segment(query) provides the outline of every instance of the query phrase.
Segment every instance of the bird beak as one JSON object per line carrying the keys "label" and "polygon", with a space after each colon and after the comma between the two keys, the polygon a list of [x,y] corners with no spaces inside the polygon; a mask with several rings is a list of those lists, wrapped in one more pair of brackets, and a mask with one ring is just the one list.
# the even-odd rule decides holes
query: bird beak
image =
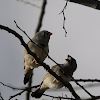
{"label": "bird beak", "polygon": [[71,60],[71,57],[66,58],[69,60]]}
{"label": "bird beak", "polygon": [[68,58],[64,60],[69,61],[71,60],[71,56],[68,55]]}
{"label": "bird beak", "polygon": [[69,61],[69,59],[66,59],[64,60]]}
{"label": "bird beak", "polygon": [[53,35],[51,34],[53,33],[48,33],[49,36]]}
{"label": "bird beak", "polygon": [[71,59],[67,58],[68,59],[64,59],[69,62]]}

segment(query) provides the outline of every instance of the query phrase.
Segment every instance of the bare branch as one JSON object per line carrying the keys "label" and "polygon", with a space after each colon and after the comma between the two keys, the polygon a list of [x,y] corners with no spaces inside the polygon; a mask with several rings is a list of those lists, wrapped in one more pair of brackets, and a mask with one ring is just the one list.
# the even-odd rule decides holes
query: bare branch
{"label": "bare branch", "polygon": [[[52,75],[58,80],[66,87],[68,88],[73,95],[77,100],[80,100],[80,98],[72,88],[71,90],[72,87],[70,83],[66,83],[64,80],[51,70],[49,66],[45,63],[40,61],[38,57],[37,57],[35,53],[31,52],[28,46],[24,41],[22,37],[22,35],[21,37],[18,33],[11,29],[2,25],[0,25],[0,28],[5,30],[17,37],[20,41],[23,46],[24,46],[28,53],[34,57],[36,59],[37,63],[38,63],[43,66],[47,71],[48,69],[48,72]],[[71,88],[69,86],[70,84]]]}
{"label": "bare branch", "polygon": [[58,97],[45,94],[42,95],[46,96],[59,99],[61,100],[62,99],[66,99],[75,100],[77,99],[65,97],[59,96]]}
{"label": "bare branch", "polygon": [[[77,99],[65,97],[57,97],[45,94],[42,95],[46,96],[59,99],[59,100],[64,99],[73,100],[77,100]],[[80,100],[95,100],[100,99],[100,96],[95,96],[94,98],[82,99]]]}
{"label": "bare branch", "polygon": [[69,0],[67,1],[76,3],[90,7],[96,9],[100,10],[100,1],[98,0]]}
{"label": "bare branch", "polygon": [[[29,89],[30,90],[26,92],[26,100],[30,100],[30,96],[31,88]],[[31,74],[29,82],[27,86],[28,87],[31,87],[32,81],[33,71],[32,74]]]}
{"label": "bare branch", "polygon": [[[28,87],[22,88],[17,88],[7,85],[3,84],[5,83],[0,82],[1,84],[12,89],[19,90],[24,90],[12,96],[10,96],[9,100],[10,100],[15,97],[19,95],[20,95],[26,91],[29,91],[29,88]],[[65,97],[60,96],[60,98],[59,96],[57,97],[45,94],[42,95],[54,98],[56,98],[60,99],[58,98],[65,99],[75,100],[77,99]],[[94,99],[95,98],[95,100],[97,99],[100,99],[100,96],[96,96],[96,97],[87,99],[81,99],[84,100],[94,100]],[[41,85],[38,85],[30,87],[31,88],[36,88],[40,86]],[[3,100],[4,100],[2,96],[1,97],[1,92],[0,94],[0,98]],[[89,84],[88,86],[90,86]]]}
{"label": "bare branch", "polygon": [[[14,21],[17,27],[23,32],[24,32],[24,34],[28,37],[32,43],[33,43],[42,49],[47,55],[49,59],[50,59],[55,63],[63,70],[61,66],[48,55],[43,48],[38,45],[34,42],[32,40],[32,38],[31,40],[30,38],[26,33],[26,32],[21,29],[17,24],[16,21]],[[82,86],[71,76],[70,76],[72,80],[83,89],[86,93],[92,97],[95,97],[92,95]],[[69,75],[67,73],[63,73],[66,74],[68,77]]]}
{"label": "bare branch", "polygon": [[[83,86],[86,88],[89,88],[100,87],[100,86],[99,82],[98,84],[94,83],[96,84],[92,83],[91,84],[87,84]],[[76,87],[75,85],[74,90],[80,90],[81,88],[77,86]],[[63,91],[65,91],[64,88]]]}
{"label": "bare branch", "polygon": [[[9,97],[9,100],[10,100],[15,97],[19,95],[20,95],[26,91],[30,91],[31,93],[30,89],[39,87],[41,85],[38,85],[30,87],[21,88],[17,88],[12,86],[6,85],[4,83],[0,82],[2,85],[10,88],[14,90],[22,90],[22,91],[14,95]],[[1,93],[0,96],[1,98]],[[2,98],[2,100],[3,100],[3,99]]]}
{"label": "bare branch", "polygon": [[4,86],[14,89],[18,90],[22,90],[24,89],[18,88],[13,87],[11,86],[3,84],[5,83],[0,82],[0,84],[2,84]]}
{"label": "bare branch", "polygon": [[28,2],[23,0],[15,0],[21,2],[22,2],[29,5],[39,8],[40,8],[40,7],[36,5],[31,3],[32,2]]}
{"label": "bare branch", "polygon": [[22,94],[24,92],[26,92],[24,90],[14,95],[9,97],[9,100],[10,100],[15,97]]}
{"label": "bare branch", "polygon": [[[64,19],[63,24],[63,28],[65,31],[65,38],[67,33],[65,26],[65,21],[66,19],[64,11],[67,6],[67,4],[69,0],[66,0],[66,3],[62,11],[60,11],[62,12],[58,14],[64,13],[63,14]],[[74,78],[70,76],[74,82],[82,88],[89,96],[94,97],[94,96],[90,94],[87,90],[76,81],[75,80]],[[66,74],[66,73],[65,72],[65,74]],[[69,75],[68,74],[68,76],[69,76]]]}
{"label": "bare branch", "polygon": [[[26,91],[29,91],[30,88],[36,88],[40,86],[41,85],[38,85],[30,87],[21,88],[17,88],[12,86],[6,85],[4,83],[0,82],[1,84],[12,89],[17,90],[24,90],[14,95],[9,97],[9,100],[10,100],[15,97],[19,95],[20,95]],[[42,95],[50,97],[55,98],[68,99],[74,100],[76,99],[65,97],[57,97],[45,94]],[[0,95],[1,97],[1,93]],[[31,92],[31,91],[30,90],[30,92]],[[3,100],[3,99],[2,98],[2,100]]]}
{"label": "bare branch", "polygon": [[4,100],[1,94],[1,91],[0,93],[0,97],[1,99],[0,100]]}
{"label": "bare branch", "polygon": [[36,88],[40,86],[41,84],[34,86],[30,87],[18,88],[8,85],[7,85],[2,82],[0,82],[1,85],[2,83],[2,85],[12,89],[15,90],[22,90],[27,91],[31,88]]}
{"label": "bare branch", "polygon": [[87,99],[84,100],[95,100],[100,99],[100,96],[95,96],[95,97]]}
{"label": "bare branch", "polygon": [[[75,79],[75,81],[80,82],[100,82],[100,80],[98,79]],[[73,81],[72,79],[71,81]]]}
{"label": "bare branch", "polygon": [[35,33],[39,32],[40,28],[41,28],[43,19],[45,13],[46,3],[47,5],[47,0],[43,0],[43,5],[42,3],[41,11],[38,23],[37,27],[35,31]]}
{"label": "bare branch", "polygon": [[64,20],[63,21],[63,28],[65,32],[65,38],[67,33],[65,26],[65,21],[66,19],[64,10],[66,9],[68,1],[67,1],[63,9],[59,14],[61,14],[62,12]]}

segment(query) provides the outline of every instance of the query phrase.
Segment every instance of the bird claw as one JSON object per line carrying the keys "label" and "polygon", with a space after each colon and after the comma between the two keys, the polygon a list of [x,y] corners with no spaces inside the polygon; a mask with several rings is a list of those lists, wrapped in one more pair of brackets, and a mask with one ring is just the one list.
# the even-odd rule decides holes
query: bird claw
{"label": "bird claw", "polygon": [[[36,60],[34,59],[33,58],[32,63],[38,64]],[[39,58],[38,55],[37,57]]]}
{"label": "bird claw", "polygon": [[52,82],[52,83],[57,82],[57,83],[60,82],[56,79],[55,78]]}
{"label": "bird claw", "polygon": [[33,58],[32,63],[38,64],[36,60],[34,59]]}
{"label": "bird claw", "polygon": [[[58,84],[59,81],[55,78],[52,82],[52,83],[57,82]],[[58,76],[60,76],[59,74]]]}

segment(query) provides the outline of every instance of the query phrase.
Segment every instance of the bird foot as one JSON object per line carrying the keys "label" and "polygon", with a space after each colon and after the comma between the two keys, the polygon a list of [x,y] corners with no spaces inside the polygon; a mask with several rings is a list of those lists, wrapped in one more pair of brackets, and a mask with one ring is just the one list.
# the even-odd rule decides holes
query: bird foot
{"label": "bird foot", "polygon": [[[32,63],[38,64],[36,60],[34,59],[33,58]],[[40,57],[38,56],[37,56],[38,58]]]}
{"label": "bird foot", "polygon": [[[57,82],[58,84],[59,81],[55,78],[52,82],[52,83]],[[60,76],[59,74],[58,76]]]}

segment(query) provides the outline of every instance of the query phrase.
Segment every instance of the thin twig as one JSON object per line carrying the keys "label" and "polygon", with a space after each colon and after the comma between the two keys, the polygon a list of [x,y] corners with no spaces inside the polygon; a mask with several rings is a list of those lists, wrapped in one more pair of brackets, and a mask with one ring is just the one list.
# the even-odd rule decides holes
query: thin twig
{"label": "thin twig", "polygon": [[10,100],[15,97],[22,94],[22,93],[26,91],[24,90],[14,95],[9,97],[9,100]]}
{"label": "thin twig", "polygon": [[0,97],[1,99],[0,100],[4,100],[1,94],[1,91],[0,93]]}
{"label": "thin twig", "polygon": [[95,96],[95,97],[87,99],[84,100],[98,100],[96,99],[100,100],[100,96]]}
{"label": "thin twig", "polygon": [[30,2],[22,0],[17,0],[15,1],[19,1],[24,3],[35,7],[40,8],[40,7],[34,4],[33,4]]}
{"label": "thin twig", "polygon": [[[26,91],[29,91],[29,88],[25,87],[26,88],[17,88],[10,86],[6,85],[2,82],[0,82],[1,84],[12,89],[19,90],[24,90],[12,96],[10,96],[9,100],[10,100],[15,97],[19,95],[20,95]],[[65,99],[75,100],[77,99],[65,97],[57,97],[45,94],[42,95],[54,98],[58,98]],[[40,86],[41,85],[38,85],[30,87],[31,88],[36,88]],[[95,100],[92,98],[88,98],[90,99],[81,99],[84,100]],[[95,99],[96,100],[96,99],[100,99],[100,96],[96,96]],[[0,98],[3,100],[4,100],[2,96],[1,97],[1,92],[0,94]],[[88,84],[88,86],[89,86],[89,85]]]}
{"label": "thin twig", "polygon": [[2,84],[4,86],[8,87],[12,89],[20,90],[24,90],[24,89],[12,87],[13,86],[6,85],[2,82],[0,82],[0,84]]}
{"label": "thin twig", "polygon": [[67,33],[65,26],[65,21],[66,19],[64,10],[66,9],[68,1],[66,1],[66,3],[63,9],[59,14],[61,14],[62,12],[64,20],[63,21],[63,28],[65,32],[65,38]]}
{"label": "thin twig", "polygon": [[[40,61],[37,57],[35,53],[31,52],[29,48],[28,49],[28,45],[23,41],[22,35],[21,37],[18,33],[11,29],[7,27],[0,25],[0,28],[5,30],[9,32],[10,33],[11,33],[17,37],[20,41],[22,45],[26,48],[27,52],[31,55],[36,59],[37,63],[41,64],[46,70],[49,70],[47,71],[51,74],[58,80],[63,84],[64,84],[64,86],[68,88],[72,93],[73,94],[74,94],[74,97],[78,100],[77,98],[79,98],[79,96],[75,96],[76,95],[75,91],[73,91],[70,89],[68,84],[70,83],[67,83],[67,85],[65,81],[64,83],[64,80],[51,70],[49,66],[46,64]],[[92,96],[90,97],[94,98],[96,97]],[[70,85],[71,85],[72,84],[70,84]],[[99,98],[99,97],[98,96],[98,98]]]}
{"label": "thin twig", "polygon": [[[19,95],[20,95],[26,91],[29,91],[30,88],[36,88],[40,86],[41,85],[38,85],[30,87],[21,88],[17,88],[7,85],[2,82],[0,82],[1,84],[12,89],[17,90],[24,90],[14,95],[9,97],[9,100],[10,100],[15,97]],[[50,97],[55,98],[68,99],[75,100],[73,98],[63,97],[57,97],[45,94],[42,95]],[[0,94],[1,99],[2,97],[0,92]],[[4,100],[3,98],[2,100]]]}
{"label": "thin twig", "polygon": [[43,18],[45,13],[46,3],[47,5],[47,0],[43,0],[42,7],[41,6],[41,11],[38,23],[37,27],[35,31],[35,33],[39,32],[42,25]]}
{"label": "thin twig", "polygon": [[54,98],[62,99],[66,99],[75,100],[74,98],[62,97],[58,96],[58,97],[45,94],[42,95]]}
{"label": "thin twig", "polygon": [[[72,80],[84,90],[91,98],[94,97],[96,96],[94,96],[90,93],[82,86],[73,78],[72,79]],[[74,79],[75,80],[73,80],[73,79]]]}
{"label": "thin twig", "polygon": [[43,50],[43,52],[47,55],[50,60],[51,60],[56,64],[61,67],[60,64],[58,64],[55,60],[51,58],[49,54],[40,46],[33,41],[32,40],[25,31],[20,28],[15,20],[14,21],[15,23],[17,28],[23,32],[29,39],[30,41]]}
{"label": "thin twig", "polygon": [[[75,81],[80,82],[100,82],[100,80],[98,79],[75,79]],[[73,81],[72,79],[71,81]]]}
{"label": "thin twig", "polygon": [[[99,82],[98,84],[94,83],[96,84],[93,83],[92,84],[88,84],[84,85],[85,88],[89,88],[100,87],[100,86]],[[75,91],[82,89],[80,87],[76,86],[75,85],[74,90],[77,90]],[[64,92],[64,89],[63,90]]]}
{"label": "thin twig", "polygon": [[[31,93],[31,90],[30,89],[39,87],[41,85],[38,85],[30,87],[21,88],[17,88],[12,86],[7,85],[2,82],[0,82],[2,85],[10,88],[14,90],[22,90],[22,91],[14,95],[9,97],[9,100],[10,100],[15,97],[19,95],[20,95],[26,91],[30,91]],[[1,95],[1,94],[0,93],[0,95]],[[2,100],[3,100],[3,99],[2,98]]]}
{"label": "thin twig", "polygon": [[2,85],[12,89],[15,90],[22,90],[27,91],[31,88],[36,88],[40,86],[41,84],[34,86],[21,88],[17,88],[9,85],[7,85],[2,82],[0,82],[1,85],[2,83]]}

